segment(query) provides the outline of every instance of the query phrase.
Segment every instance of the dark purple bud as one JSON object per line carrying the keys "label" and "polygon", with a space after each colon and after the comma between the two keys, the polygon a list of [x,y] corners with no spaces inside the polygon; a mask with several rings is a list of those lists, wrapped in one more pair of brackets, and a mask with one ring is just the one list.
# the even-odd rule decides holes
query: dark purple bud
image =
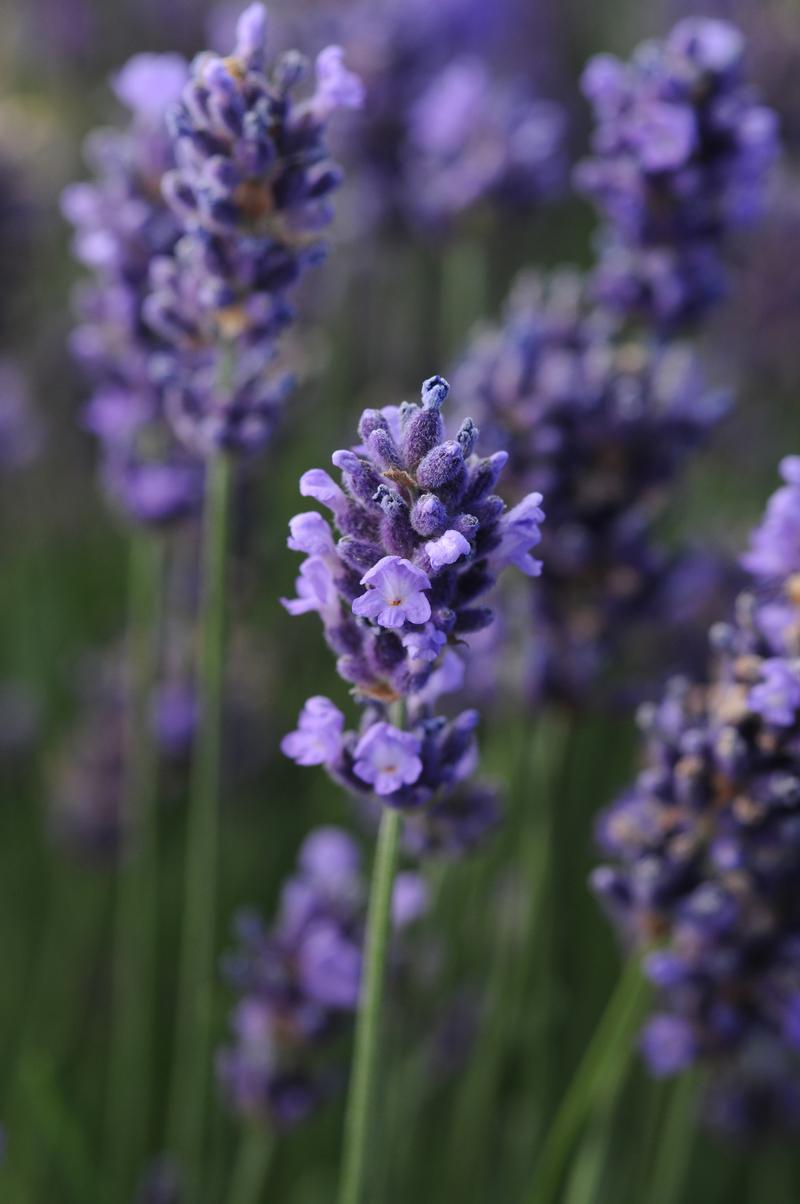
{"label": "dark purple bud", "polygon": [[390,554],[406,557],[413,555],[416,544],[415,535],[410,522],[409,509],[406,503],[395,491],[382,486],[375,495],[385,515],[381,527],[382,543]]}
{"label": "dark purple bud", "polygon": [[341,450],[334,453],[331,462],[343,472],[345,486],[354,496],[363,502],[370,503],[383,483],[374,468],[367,462],[348,450]]}
{"label": "dark purple bud", "polygon": [[480,460],[471,470],[464,500],[466,505],[483,499],[495,486],[509,458],[505,451],[500,451],[487,458]]}
{"label": "dark purple bud", "polygon": [[417,468],[417,479],[420,486],[428,490],[440,490],[443,486],[455,483],[465,471],[463,452],[457,441],[449,439],[430,450]]}
{"label": "dark purple bud", "polygon": [[483,562],[474,566],[459,575],[457,596],[459,606],[471,602],[492,588],[495,583],[495,578],[487,571]]}
{"label": "dark purple bud", "polygon": [[390,674],[406,660],[406,652],[400,639],[393,633],[389,631],[380,631],[372,641],[369,649],[371,658],[378,672]]}
{"label": "dark purple bud", "polygon": [[386,430],[376,429],[371,434],[368,440],[367,445],[370,452],[379,464],[386,470],[401,468],[401,458],[391,434]]}
{"label": "dark purple bud", "polygon": [[493,611],[488,608],[470,608],[458,612],[455,627],[456,634],[471,634],[483,630],[492,624],[494,617]]}
{"label": "dark purple bud", "polygon": [[351,502],[337,515],[336,522],[343,534],[351,535],[366,541],[379,539],[380,527],[380,516],[355,502]]}
{"label": "dark purple bud", "polygon": [[278,91],[284,93],[289,91],[305,77],[308,67],[307,57],[295,50],[284,53],[276,65],[273,75],[273,83]]}
{"label": "dark purple bud", "polygon": [[389,428],[388,423],[384,415],[378,409],[368,408],[363,411],[358,426],[358,431],[359,437],[364,444],[367,444],[373,431],[380,430],[388,432]]}
{"label": "dark purple bud", "polygon": [[442,534],[450,526],[446,508],[435,494],[428,493],[421,496],[414,505],[410,517],[411,525],[418,534],[425,538],[431,538]]}
{"label": "dark purple bud", "polygon": [[422,406],[408,415],[403,428],[403,453],[407,468],[413,471],[428,454],[433,449],[443,442],[444,428],[440,413],[440,408],[447,395],[449,387],[444,379],[437,376],[426,381],[422,388]]}
{"label": "dark purple bud", "polygon": [[449,394],[449,385],[446,379],[439,375],[434,375],[423,382],[421,389],[421,401],[423,409],[432,408],[439,410]]}
{"label": "dark purple bud", "polygon": [[351,535],[346,535],[337,542],[337,551],[342,560],[349,566],[362,574],[369,569],[379,560],[384,553],[381,548],[372,543],[359,540]]}
{"label": "dark purple bud", "polygon": [[363,627],[353,618],[347,618],[340,624],[326,629],[325,636],[328,645],[336,655],[359,655],[362,649],[363,641]]}
{"label": "dark purple bud", "polygon": [[457,435],[457,440],[461,446],[466,460],[472,453],[479,437],[479,430],[471,418],[465,418]]}

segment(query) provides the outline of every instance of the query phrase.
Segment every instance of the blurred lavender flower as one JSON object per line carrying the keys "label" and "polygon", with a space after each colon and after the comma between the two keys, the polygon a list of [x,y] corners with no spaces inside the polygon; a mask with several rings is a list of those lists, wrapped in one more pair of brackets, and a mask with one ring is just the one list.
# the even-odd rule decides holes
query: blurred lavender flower
{"label": "blurred lavender flower", "polygon": [[[302,1121],[337,1088],[342,1074],[324,1049],[345,1026],[356,1009],[359,994],[366,905],[366,895],[357,846],[343,829],[329,827],[313,830],[301,846],[296,871],[283,887],[277,917],[268,930],[252,912],[242,913],[237,920],[238,949],[224,960],[224,975],[239,997],[232,1018],[233,1043],[218,1052],[217,1075],[225,1096],[236,1113],[269,1121],[279,1127],[290,1127]],[[393,912],[396,929],[417,921],[427,910],[427,891],[416,874],[401,874],[395,884]]]}
{"label": "blurred lavender flower", "polygon": [[676,476],[726,413],[727,401],[721,393],[708,390],[687,346],[623,337],[607,311],[588,301],[583,277],[564,269],[547,278],[532,274],[521,277],[511,294],[501,326],[478,330],[456,371],[455,387],[465,409],[476,416],[489,449],[510,449],[506,476],[514,497],[539,489],[549,504],[542,551],[548,572],[532,588],[535,631],[530,679],[533,692],[581,704],[620,654],[621,640],[630,640],[632,626],[675,610],[677,593],[685,594],[691,566],[691,596],[715,587],[717,579],[695,555],[671,557],[658,546],[653,530]]}
{"label": "blurred lavender flower", "polygon": [[179,226],[160,196],[161,179],[172,161],[164,113],[178,95],[187,75],[187,66],[179,56],[140,54],[131,59],[113,79],[114,91],[132,115],[124,130],[97,130],[86,142],[86,156],[94,175],[93,183],[73,184],[63,192],[62,211],[75,228],[74,253],[92,274],[91,283],[79,285],[74,296],[80,322],[72,337],[72,350],[94,384],[94,392],[84,412],[84,426],[99,440],[102,450],[102,476],[109,494],[126,515],[138,523],[158,525],[179,519],[198,510],[203,485],[199,465],[177,444],[164,418],[164,390],[153,365],[161,343],[142,321],[151,259],[172,251],[179,235]]}
{"label": "blurred lavender flower", "polygon": [[744,562],[756,576],[757,595],[742,594],[734,621],[711,629],[713,655],[707,678],[696,687],[676,678],[659,704],[645,709],[640,718],[648,740],[647,764],[632,787],[599,818],[600,846],[615,862],[594,872],[594,886],[631,942],[648,950],[643,969],[659,993],[658,1009],[641,1037],[643,1052],[655,1075],[673,1074],[695,1062],[707,1067],[712,1081],[708,1113],[714,1122],[737,1133],[800,1123],[800,920],[795,891],[800,865],[800,608],[798,548],[785,536],[792,522],[800,530],[799,458],[791,456],[782,468],[787,484],[773,498]]}
{"label": "blurred lavender flower", "polygon": [[556,102],[535,99],[521,82],[493,81],[485,61],[474,56],[451,60],[413,104],[409,112],[404,185],[409,213],[424,225],[441,226],[484,200],[520,210],[557,192],[566,177],[564,112]]}
{"label": "blurred lavender flower", "polygon": [[172,349],[159,360],[158,371],[175,431],[190,449],[205,456],[217,449],[256,451],[268,439],[292,381],[283,373],[272,371],[277,337],[293,317],[287,297],[305,271],[319,262],[325,248],[319,235],[332,219],[331,196],[342,176],[328,156],[325,143],[328,120],[337,107],[358,107],[363,96],[359,81],[345,68],[339,47],[329,46],[317,56],[315,89],[302,100],[295,93],[306,72],[305,60],[296,53],[285,54],[265,75],[265,9],[254,3],[239,18],[233,55],[223,58],[209,51],[198,56],[169,120],[176,166],[164,176],[163,192],[184,233],[175,247],[152,260],[145,321]]}
{"label": "blurred lavender flower", "polygon": [[752,224],[762,211],[768,174],[778,152],[776,113],[757,100],[744,74],[745,39],[737,28],[724,21],[700,17],[681,20],[663,42],[643,42],[627,64],[607,54],[591,60],[582,81],[595,115],[594,155],[576,168],[577,185],[594,199],[607,221],[594,283],[600,297],[626,314],[638,313],[657,326],[669,326],[702,313],[725,291],[724,249],[732,234]]}
{"label": "blurred lavender flower", "polygon": [[[461,826],[465,816],[458,806],[439,805],[441,798],[473,772],[477,758],[474,735],[478,714],[467,710],[451,722],[433,713],[439,694],[458,687],[463,675],[454,647],[493,622],[493,612],[481,602],[505,567],[512,564],[534,577],[541,567],[530,553],[540,540],[541,493],[529,493],[510,511],[493,491],[509,457],[504,450],[482,459],[475,452],[479,430],[468,417],[448,440],[440,411],[450,387],[436,375],[423,383],[420,403],[363,412],[359,425],[360,444],[353,450],[338,450],[331,459],[342,474],[344,489],[320,468],[303,474],[300,490],[329,508],[341,537],[335,542],[331,525],[316,512],[300,513],[290,524],[289,547],[307,554],[297,582],[297,597],[283,602],[292,615],[318,611],[339,672],[365,707],[360,732],[344,732],[344,717],[329,699],[312,698],[301,715],[298,729],[284,739],[282,750],[302,764],[320,763],[355,795],[373,796],[395,808],[426,808],[435,827]],[[403,731],[390,707],[403,699],[406,705]],[[454,833],[450,845],[468,847],[472,838]],[[475,816],[475,829],[487,830],[493,821]],[[429,844],[448,844],[447,836],[431,834]],[[483,814],[492,808],[482,801],[477,810]]]}
{"label": "blurred lavender flower", "polygon": [[0,472],[25,467],[36,457],[42,447],[43,435],[41,425],[30,405],[26,380],[15,363],[3,356],[0,360]]}
{"label": "blurred lavender flower", "polygon": [[562,107],[541,98],[530,77],[542,78],[554,60],[547,21],[537,30],[536,49],[517,70],[509,63],[507,31],[519,26],[519,16],[505,0],[489,5],[476,0],[442,0],[433,6],[424,0],[393,0],[380,4],[361,0],[336,17],[327,11],[315,13],[315,21],[327,21],[365,85],[368,102],[360,118],[345,125],[339,140],[349,166],[350,222],[354,235],[362,239],[365,227],[378,225],[440,231],[485,202],[518,209],[532,206],[564,184],[566,173],[564,153],[565,122]]}

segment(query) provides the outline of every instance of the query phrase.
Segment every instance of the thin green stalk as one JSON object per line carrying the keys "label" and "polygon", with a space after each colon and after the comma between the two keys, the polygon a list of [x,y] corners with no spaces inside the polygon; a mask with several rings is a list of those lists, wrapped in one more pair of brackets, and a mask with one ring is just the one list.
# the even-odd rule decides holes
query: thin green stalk
{"label": "thin green stalk", "polygon": [[158,675],[163,556],[163,541],[146,533],[136,533],[131,542],[127,683],[125,787],[123,805],[123,841],[118,865],[114,949],[113,1005],[107,1105],[108,1186],[110,1199],[123,1198],[134,1169],[141,1165],[147,1146],[154,1069],[155,973],[157,946],[157,828],[158,758],[151,728],[150,704]]}
{"label": "thin green stalk", "polygon": [[231,474],[229,458],[219,453],[209,462],[204,517],[200,621],[199,686],[200,723],[194,748],[187,833],[183,913],[175,1035],[175,1053],[169,1123],[171,1147],[181,1154],[190,1173],[197,1174],[203,1138],[210,1062],[210,1022],[216,904],[219,781],[221,757],[221,728],[224,646],[225,590]]}
{"label": "thin green stalk", "polygon": [[364,974],[356,1028],[354,1059],[345,1120],[343,1160],[338,1204],[361,1204],[365,1197],[367,1167],[375,1109],[381,1019],[390,931],[392,893],[398,850],[401,817],[398,811],[385,806],[382,814],[373,870],[367,920]]}
{"label": "thin green stalk", "polygon": [[227,1204],[259,1204],[263,1197],[267,1178],[275,1145],[273,1131],[261,1125],[254,1124],[246,1129],[242,1136],[227,1195]]}
{"label": "thin green stalk", "polygon": [[632,1054],[634,1032],[640,1018],[647,987],[637,960],[632,957],[608,1004],[580,1064],[570,1082],[567,1091],[543,1144],[531,1190],[526,1197],[526,1204],[549,1204],[556,1199],[563,1174],[576,1140],[588,1117],[615,1091],[617,1083],[627,1072]]}
{"label": "thin green stalk", "polygon": [[660,1131],[656,1157],[648,1179],[649,1204],[677,1204],[681,1201],[697,1126],[696,1098],[697,1088],[697,1076],[691,1073],[684,1073],[672,1087],[665,1121]]}

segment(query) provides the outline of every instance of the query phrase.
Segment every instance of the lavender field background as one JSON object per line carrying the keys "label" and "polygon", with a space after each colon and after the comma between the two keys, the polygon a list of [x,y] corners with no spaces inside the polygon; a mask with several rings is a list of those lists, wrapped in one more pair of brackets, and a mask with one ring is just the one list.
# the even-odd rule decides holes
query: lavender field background
{"label": "lavender field background", "polygon": [[580,4],[577,0],[273,0],[263,36],[261,7],[193,0],[7,0],[0,12],[0,904],[0,1199],[11,1204],[477,1204],[793,1202],[800,1191],[800,434],[796,403],[800,366],[800,8],[794,0]]}

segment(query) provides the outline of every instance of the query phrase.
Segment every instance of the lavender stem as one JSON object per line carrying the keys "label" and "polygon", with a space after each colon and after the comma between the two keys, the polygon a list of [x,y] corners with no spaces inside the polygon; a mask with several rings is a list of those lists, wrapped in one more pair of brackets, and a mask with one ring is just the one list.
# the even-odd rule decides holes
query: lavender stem
{"label": "lavender stem", "polygon": [[150,724],[149,706],[158,673],[164,544],[146,532],[134,534],[131,542],[126,697],[126,776],[116,893],[114,992],[108,1090],[108,1180],[114,1196],[125,1193],[128,1177],[145,1155],[154,1057],[152,1037],[155,1006],[154,991],[156,944],[157,839],[155,811],[158,787],[158,762]]}
{"label": "lavender stem", "polygon": [[258,1123],[248,1127],[242,1135],[239,1149],[231,1178],[231,1186],[227,1196],[228,1204],[257,1204],[262,1197],[274,1150],[274,1133]]}
{"label": "lavender stem", "polygon": [[525,1198],[526,1204],[551,1204],[557,1197],[563,1173],[576,1139],[587,1118],[600,1104],[600,1095],[604,1086],[613,1085],[627,1073],[634,1048],[633,1035],[640,1021],[643,1001],[646,997],[646,982],[636,957],[630,959],[610,999],[579,1065],[572,1077],[564,1097],[543,1143],[531,1191]]}
{"label": "lavender stem", "polygon": [[391,925],[391,903],[401,824],[400,812],[389,807],[383,807],[372,875],[368,912],[362,985],[356,1028],[354,1058],[345,1121],[343,1160],[338,1204],[360,1204],[364,1196],[370,1135],[373,1119],[386,965]]}
{"label": "lavender stem", "polygon": [[218,802],[221,753],[221,725],[227,542],[231,476],[231,463],[224,454],[218,454],[209,461],[203,535],[203,570],[200,625],[199,697],[200,719],[194,750],[187,838],[183,923],[176,1018],[174,1063],[169,1131],[174,1148],[184,1156],[186,1165],[197,1169],[202,1141],[210,1052],[209,1012],[212,981],[216,898]]}

